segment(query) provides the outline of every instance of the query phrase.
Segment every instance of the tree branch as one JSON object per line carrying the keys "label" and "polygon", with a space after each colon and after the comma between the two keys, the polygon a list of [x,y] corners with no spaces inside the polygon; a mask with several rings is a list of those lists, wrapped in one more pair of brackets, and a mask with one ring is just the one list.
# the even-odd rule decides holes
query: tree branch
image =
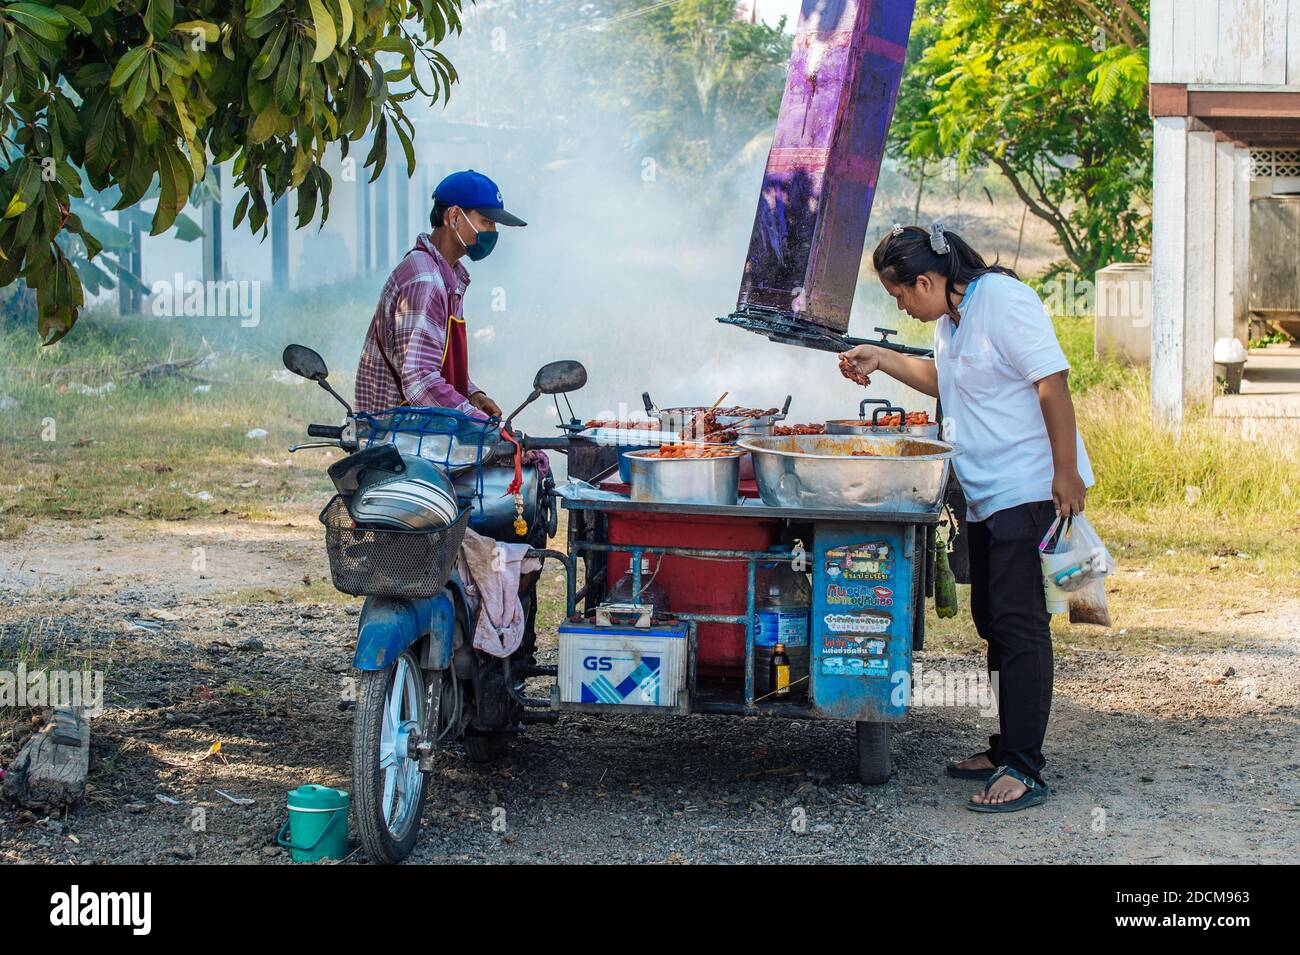
{"label": "tree branch", "polygon": [[1133,25],[1136,30],[1140,35],[1143,41],[1149,40],[1149,29],[1147,23],[1144,19],[1133,7],[1127,0],[1116,0],[1117,5]]}
{"label": "tree branch", "polygon": [[1073,0],[1075,7],[1082,11],[1090,22],[1104,33],[1108,33],[1112,27],[1119,32],[1126,46],[1135,47],[1133,36],[1123,24],[1107,17],[1103,11],[1090,0]]}
{"label": "tree branch", "polygon": [[1064,217],[1056,210],[1048,208],[1040,185],[1034,180],[1035,188],[1045,200],[1042,204],[1026,190],[1018,175],[1018,171],[1002,156],[990,156],[991,161],[997,166],[1010,183],[1018,196],[1035,216],[1051,225],[1060,240],[1067,257],[1078,267],[1083,265],[1077,250],[1077,241]]}

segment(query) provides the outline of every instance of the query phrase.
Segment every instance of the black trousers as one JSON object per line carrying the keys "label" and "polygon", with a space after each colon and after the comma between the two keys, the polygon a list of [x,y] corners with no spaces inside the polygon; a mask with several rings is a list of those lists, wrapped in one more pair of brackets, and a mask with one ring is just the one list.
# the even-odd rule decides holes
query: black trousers
{"label": "black trousers", "polygon": [[969,523],[967,532],[970,549],[971,598],[972,616],[980,637],[988,643],[988,669],[998,695],[1000,732],[991,736],[988,757],[995,766],[1009,766],[1040,782],[1045,760],[1041,752],[1050,713],[1053,683],[1053,659],[1049,615],[1046,609],[1038,545],[1056,515],[1052,501],[1023,504],[994,513],[983,521]]}

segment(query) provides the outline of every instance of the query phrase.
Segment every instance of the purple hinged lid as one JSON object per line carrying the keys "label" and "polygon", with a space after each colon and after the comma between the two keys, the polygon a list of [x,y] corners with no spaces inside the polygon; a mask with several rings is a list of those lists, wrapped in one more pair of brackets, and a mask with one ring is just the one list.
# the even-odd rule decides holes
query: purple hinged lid
{"label": "purple hinged lid", "polygon": [[764,333],[769,319],[782,329],[816,327],[808,331],[846,333],[863,250],[868,219],[899,87],[915,0],[804,0],[771,150],[769,154],[735,315],[729,321]]}

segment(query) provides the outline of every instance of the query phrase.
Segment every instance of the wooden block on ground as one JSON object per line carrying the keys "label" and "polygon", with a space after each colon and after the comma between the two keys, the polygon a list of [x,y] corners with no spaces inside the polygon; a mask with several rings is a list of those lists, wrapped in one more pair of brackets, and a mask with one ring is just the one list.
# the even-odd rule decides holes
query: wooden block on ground
{"label": "wooden block on ground", "polygon": [[78,743],[74,744],[58,744],[53,734],[58,722],[53,716],[43,729],[28,741],[8,769],[3,784],[3,796],[34,810],[54,811],[76,802],[83,795],[89,764],[90,727],[88,718],[82,714],[76,721]]}

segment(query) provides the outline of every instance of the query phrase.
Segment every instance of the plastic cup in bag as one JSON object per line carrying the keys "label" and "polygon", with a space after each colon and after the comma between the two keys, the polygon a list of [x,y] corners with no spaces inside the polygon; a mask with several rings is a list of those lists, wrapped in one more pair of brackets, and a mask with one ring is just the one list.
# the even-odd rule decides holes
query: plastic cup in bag
{"label": "plastic cup in bag", "polygon": [[1063,613],[1069,610],[1070,594],[1055,584],[1055,579],[1058,574],[1069,569],[1071,565],[1078,565],[1077,555],[1070,551],[1059,553],[1040,553],[1040,560],[1042,565],[1044,590],[1048,613]]}
{"label": "plastic cup in bag", "polygon": [[1039,544],[1046,602],[1049,613],[1070,612],[1072,622],[1097,623],[1104,626],[1110,626],[1110,618],[1105,598],[1104,578],[1113,569],[1109,553],[1085,517],[1081,513],[1063,521],[1058,515]]}
{"label": "plastic cup in bag", "polygon": [[1081,558],[1085,556],[1076,549],[1069,535],[1071,520],[1064,521],[1058,516],[1053,522],[1039,545],[1040,558],[1047,611],[1051,614],[1068,612],[1069,606],[1069,592],[1059,584],[1066,580],[1077,581],[1082,570]]}

